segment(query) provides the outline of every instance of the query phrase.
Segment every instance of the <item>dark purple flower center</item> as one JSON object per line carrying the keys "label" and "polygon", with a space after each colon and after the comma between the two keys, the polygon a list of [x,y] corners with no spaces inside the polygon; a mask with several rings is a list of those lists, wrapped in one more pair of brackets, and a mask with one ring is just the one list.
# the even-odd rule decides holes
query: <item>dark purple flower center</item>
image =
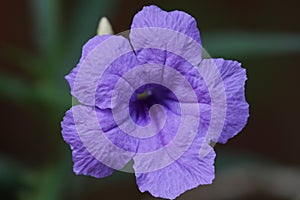
{"label": "dark purple flower center", "polygon": [[175,112],[179,106],[177,98],[171,90],[163,86],[156,84],[146,84],[135,91],[131,97],[129,104],[130,115],[135,122],[140,125],[146,125],[148,124],[150,119],[149,114],[149,109],[155,104],[159,104],[165,107],[168,111]]}

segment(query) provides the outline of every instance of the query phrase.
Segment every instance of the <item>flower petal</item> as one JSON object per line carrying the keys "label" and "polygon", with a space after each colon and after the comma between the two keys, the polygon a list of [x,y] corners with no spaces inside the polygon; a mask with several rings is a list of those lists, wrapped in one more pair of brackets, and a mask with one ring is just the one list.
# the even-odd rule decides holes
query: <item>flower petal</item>
{"label": "flower petal", "polygon": [[149,191],[153,196],[158,197],[170,199],[174,199],[186,191],[194,188],[200,185],[211,184],[214,177],[214,163],[215,153],[211,147],[206,147],[209,148],[209,153],[205,156],[201,158],[198,150],[199,144],[193,143],[189,150],[179,159],[175,161],[170,165],[162,169],[153,172],[136,174],[137,183],[141,192]]}
{"label": "flower petal", "polygon": [[130,38],[133,47],[137,54],[139,60],[143,61],[150,57],[157,56],[149,54],[143,51],[143,49],[159,49],[166,52],[171,52],[182,57],[194,65],[197,65],[201,60],[201,55],[202,49],[200,35],[195,19],[186,13],[179,11],[166,12],[155,6],[145,6],[143,10],[136,14],[131,25]]}
{"label": "flower petal", "polygon": [[70,145],[72,152],[74,165],[73,166],[73,171],[78,175],[80,174],[85,175],[89,175],[94,177],[99,178],[105,177],[111,175],[114,171],[114,169],[108,167],[100,162],[91,155],[82,142],[78,134],[74,120],[73,114],[72,110],[75,108],[71,108],[71,109],[67,111],[65,116],[61,124],[62,128],[62,135],[66,143]]}
{"label": "flower petal", "polygon": [[[66,142],[69,143],[73,151],[74,168],[76,165],[76,170],[87,171],[91,170],[90,162],[96,163],[100,166],[106,165],[107,167],[115,169],[121,169],[133,158],[134,153],[128,151],[128,148],[136,149],[137,144],[133,140],[129,140],[124,137],[119,136],[119,129],[106,121],[102,121],[98,117],[103,111],[89,106],[77,105],[67,112],[66,116],[62,124],[63,130],[63,136]],[[104,133],[104,130],[109,130],[109,134]],[[118,145],[115,144],[117,139]],[[85,158],[89,158],[86,161]]]}
{"label": "flower petal", "polygon": [[[215,135],[211,138],[214,142],[225,143],[231,138],[238,134],[243,128],[246,124],[249,116],[249,106],[245,98],[245,81],[247,80],[246,71],[239,62],[235,61],[220,59],[205,59],[200,63],[200,68],[204,71],[212,71],[213,67],[216,67],[219,72],[220,80],[213,75],[210,79],[215,81],[211,81],[208,86],[210,88],[215,88],[215,90],[218,90],[219,86],[222,85],[225,91],[225,102],[221,102],[221,98],[219,99],[212,99],[213,102],[225,103],[226,109],[224,109],[225,113],[224,114],[225,119],[223,119],[224,125],[219,135]],[[220,94],[220,88],[219,91],[211,91]],[[217,113],[218,113],[218,108],[217,110],[211,110]],[[210,118],[206,118],[207,121],[211,120]],[[223,95],[216,95],[220,97]],[[221,109],[219,113],[222,113]]]}
{"label": "flower petal", "polygon": [[[147,63],[154,64],[158,64],[164,66],[165,68],[170,67],[174,69],[180,73],[189,83],[195,92],[198,98],[198,102],[201,103],[210,104],[211,100],[207,86],[198,68],[198,64],[194,65],[179,55],[159,49],[143,49],[143,55],[145,55],[142,60]],[[163,80],[161,82],[172,82],[172,89],[176,90],[180,90],[183,92],[185,92],[182,87],[182,83],[176,79],[173,74],[167,73],[165,71],[161,71]]]}
{"label": "flower petal", "polygon": [[[138,138],[142,138],[139,145],[138,152],[141,153],[157,150],[157,147],[161,148],[168,144],[176,134],[177,132],[182,133],[181,136],[177,136],[178,142],[183,143],[182,140],[193,140],[193,136],[198,132],[199,116],[199,106],[197,97],[193,87],[190,86],[188,74],[186,77],[173,68],[152,63],[135,68],[122,76],[122,80],[121,78],[114,88],[118,96],[111,98],[114,106],[113,111],[116,120],[124,129],[129,135],[133,135]],[[139,102],[130,100],[135,93],[139,90],[141,86],[145,86],[145,84],[153,90],[152,95],[148,100],[141,101],[148,106],[150,106],[140,112],[134,112],[131,110],[144,109],[144,106],[139,107]],[[158,106],[159,103],[162,109],[155,110],[158,112],[153,112],[154,116],[150,117],[149,112],[154,104]],[[140,118],[148,125],[144,127],[137,126],[132,119],[137,120]],[[181,149],[182,153],[186,150],[184,148],[186,144],[183,144]],[[180,150],[175,154],[179,156],[181,155]],[[194,132],[187,137],[185,136],[190,132]],[[150,102],[150,99],[155,100],[155,102]],[[130,102],[129,107],[132,109],[128,109],[128,102]],[[137,124],[144,124],[141,121]],[[160,123],[166,119],[165,123]],[[164,99],[157,100],[157,98],[162,98]],[[206,132],[202,132],[204,136]],[[161,92],[164,94],[157,94]],[[185,105],[180,105],[182,103]],[[153,117],[150,121],[149,119]]]}
{"label": "flower petal", "polygon": [[[177,11],[167,12],[154,5],[150,5],[152,6],[146,6],[139,12],[134,16],[133,21],[131,27],[131,29],[151,27],[155,27],[173,30],[179,32],[180,32],[192,38],[201,44],[200,34],[198,29],[196,20],[193,17],[186,13],[181,11]],[[147,35],[144,37],[148,37],[148,36],[152,37],[151,35]],[[165,41],[160,41],[163,42]]]}
{"label": "flower petal", "polygon": [[102,78],[103,74],[110,64],[124,55],[133,51],[128,40],[121,36],[110,35],[106,36],[97,36],[90,41],[88,43],[84,49],[83,54],[78,67],[67,78],[71,80],[72,91],[72,95],[78,99],[82,104],[92,106],[96,105],[96,92],[99,80]]}
{"label": "flower petal", "polygon": [[[119,155],[122,156],[127,156],[131,158],[135,153],[139,144],[139,142],[138,138],[133,137],[122,131],[116,123],[111,109],[107,109],[101,110],[103,109],[97,109],[97,117],[101,126],[102,130],[103,130],[105,135],[108,140],[112,144],[117,148],[114,149],[119,151],[117,152],[124,155]],[[125,124],[128,119],[125,117],[127,116],[124,112],[124,122]],[[118,147],[119,148],[123,150],[123,151],[118,150]]]}
{"label": "flower petal", "polygon": [[115,86],[119,79],[122,79],[123,75],[131,69],[139,65],[139,64],[133,51],[131,51],[119,57],[110,64],[103,74],[101,78],[97,84],[97,90],[95,94],[96,106],[102,109],[112,108],[111,100],[112,96]]}
{"label": "flower petal", "polygon": [[106,39],[110,37],[110,35],[98,36],[99,35],[95,36],[89,40],[88,41],[83,47],[82,50],[82,54],[79,62],[76,67],[72,69],[72,70],[69,74],[65,76],[65,78],[68,82],[70,86],[71,90],[71,94],[73,90],[73,86],[76,78],[76,75],[79,69],[81,64],[88,54],[98,45]]}
{"label": "flower petal", "polygon": [[[163,148],[171,142],[174,138],[179,128],[180,120],[180,116],[179,116],[171,110],[165,107],[163,107],[164,110],[166,114],[167,118],[163,127],[157,134],[151,137],[145,138],[141,138],[139,144],[137,152],[140,153],[147,153],[151,152],[156,151]],[[151,120],[157,120],[155,121],[161,120],[161,116],[156,113],[152,114],[157,116]],[[177,109],[178,105],[179,104],[173,103],[174,110]],[[155,122],[158,123],[160,122]]]}

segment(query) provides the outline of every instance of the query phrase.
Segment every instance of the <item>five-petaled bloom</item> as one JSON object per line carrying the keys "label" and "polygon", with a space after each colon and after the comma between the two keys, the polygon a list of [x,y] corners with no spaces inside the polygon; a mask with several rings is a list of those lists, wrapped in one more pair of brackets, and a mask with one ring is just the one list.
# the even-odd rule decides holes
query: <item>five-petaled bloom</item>
{"label": "five-petaled bloom", "polygon": [[244,88],[246,77],[246,72],[238,62],[219,59],[203,59],[200,35],[195,19],[186,13],[180,11],[166,12],[155,6],[146,6],[134,17],[128,39],[122,36],[112,35],[95,36],[84,45],[80,62],[66,77],[71,88],[72,95],[81,103],[72,107],[66,114],[62,122],[62,133],[64,140],[71,146],[75,173],[101,178],[111,175],[116,170],[120,170],[132,159],[138,187],[143,192],[148,191],[155,197],[174,199],[184,192],[200,185],[211,184],[214,177],[214,165],[215,153],[210,142],[224,143],[241,131],[247,122],[248,116],[248,105],[245,99]]}

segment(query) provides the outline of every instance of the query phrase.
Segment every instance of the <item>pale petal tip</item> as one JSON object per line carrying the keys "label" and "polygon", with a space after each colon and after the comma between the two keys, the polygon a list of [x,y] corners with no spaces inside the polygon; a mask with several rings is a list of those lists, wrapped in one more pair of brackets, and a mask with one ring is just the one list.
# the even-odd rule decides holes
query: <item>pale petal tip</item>
{"label": "pale petal tip", "polygon": [[106,17],[102,17],[99,22],[98,28],[97,31],[97,35],[101,35],[99,36],[104,35],[113,34],[113,30],[111,25],[109,21]]}

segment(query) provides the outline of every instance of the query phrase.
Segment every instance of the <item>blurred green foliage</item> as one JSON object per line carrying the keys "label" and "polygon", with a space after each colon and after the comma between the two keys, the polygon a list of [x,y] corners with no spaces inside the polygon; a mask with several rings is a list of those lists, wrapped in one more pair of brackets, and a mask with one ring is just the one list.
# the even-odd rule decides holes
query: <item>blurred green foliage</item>
{"label": "blurred green foliage", "polygon": [[207,44],[206,50],[213,55],[216,55],[220,57],[228,57],[233,56],[236,58],[244,58],[246,57],[250,59],[253,58],[258,59],[264,57],[275,56],[300,52],[300,35],[296,34],[286,33],[262,32],[254,32],[228,31],[217,31],[213,32],[207,33],[207,36],[203,37],[204,45]]}
{"label": "blurred green foliage", "polygon": [[[59,0],[31,0],[32,22],[33,23],[37,53],[27,51],[18,47],[9,46],[1,47],[3,54],[0,56],[8,62],[21,67],[27,74],[31,76],[32,80],[25,80],[21,77],[17,77],[7,74],[0,74],[0,96],[20,104],[34,107],[37,112],[41,112],[41,108],[47,111],[47,117],[49,121],[48,129],[55,130],[64,112],[71,106],[72,100],[66,83],[64,77],[76,64],[79,58],[81,47],[87,39],[91,37],[95,34],[99,19],[103,16],[108,15],[116,2],[116,0],[89,0],[88,3],[84,0],[74,0],[70,16],[68,19],[62,11],[63,2]],[[57,159],[57,163],[53,164],[47,165],[39,171],[27,169],[23,166],[24,169],[20,170],[21,166],[13,162],[0,160],[0,186],[1,196],[6,199],[45,200],[63,199],[63,190],[67,183],[64,182],[72,163],[69,152],[66,152],[64,148]],[[15,196],[8,196],[13,193]],[[19,189],[24,186],[24,190]],[[52,158],[49,162],[53,162]]]}

